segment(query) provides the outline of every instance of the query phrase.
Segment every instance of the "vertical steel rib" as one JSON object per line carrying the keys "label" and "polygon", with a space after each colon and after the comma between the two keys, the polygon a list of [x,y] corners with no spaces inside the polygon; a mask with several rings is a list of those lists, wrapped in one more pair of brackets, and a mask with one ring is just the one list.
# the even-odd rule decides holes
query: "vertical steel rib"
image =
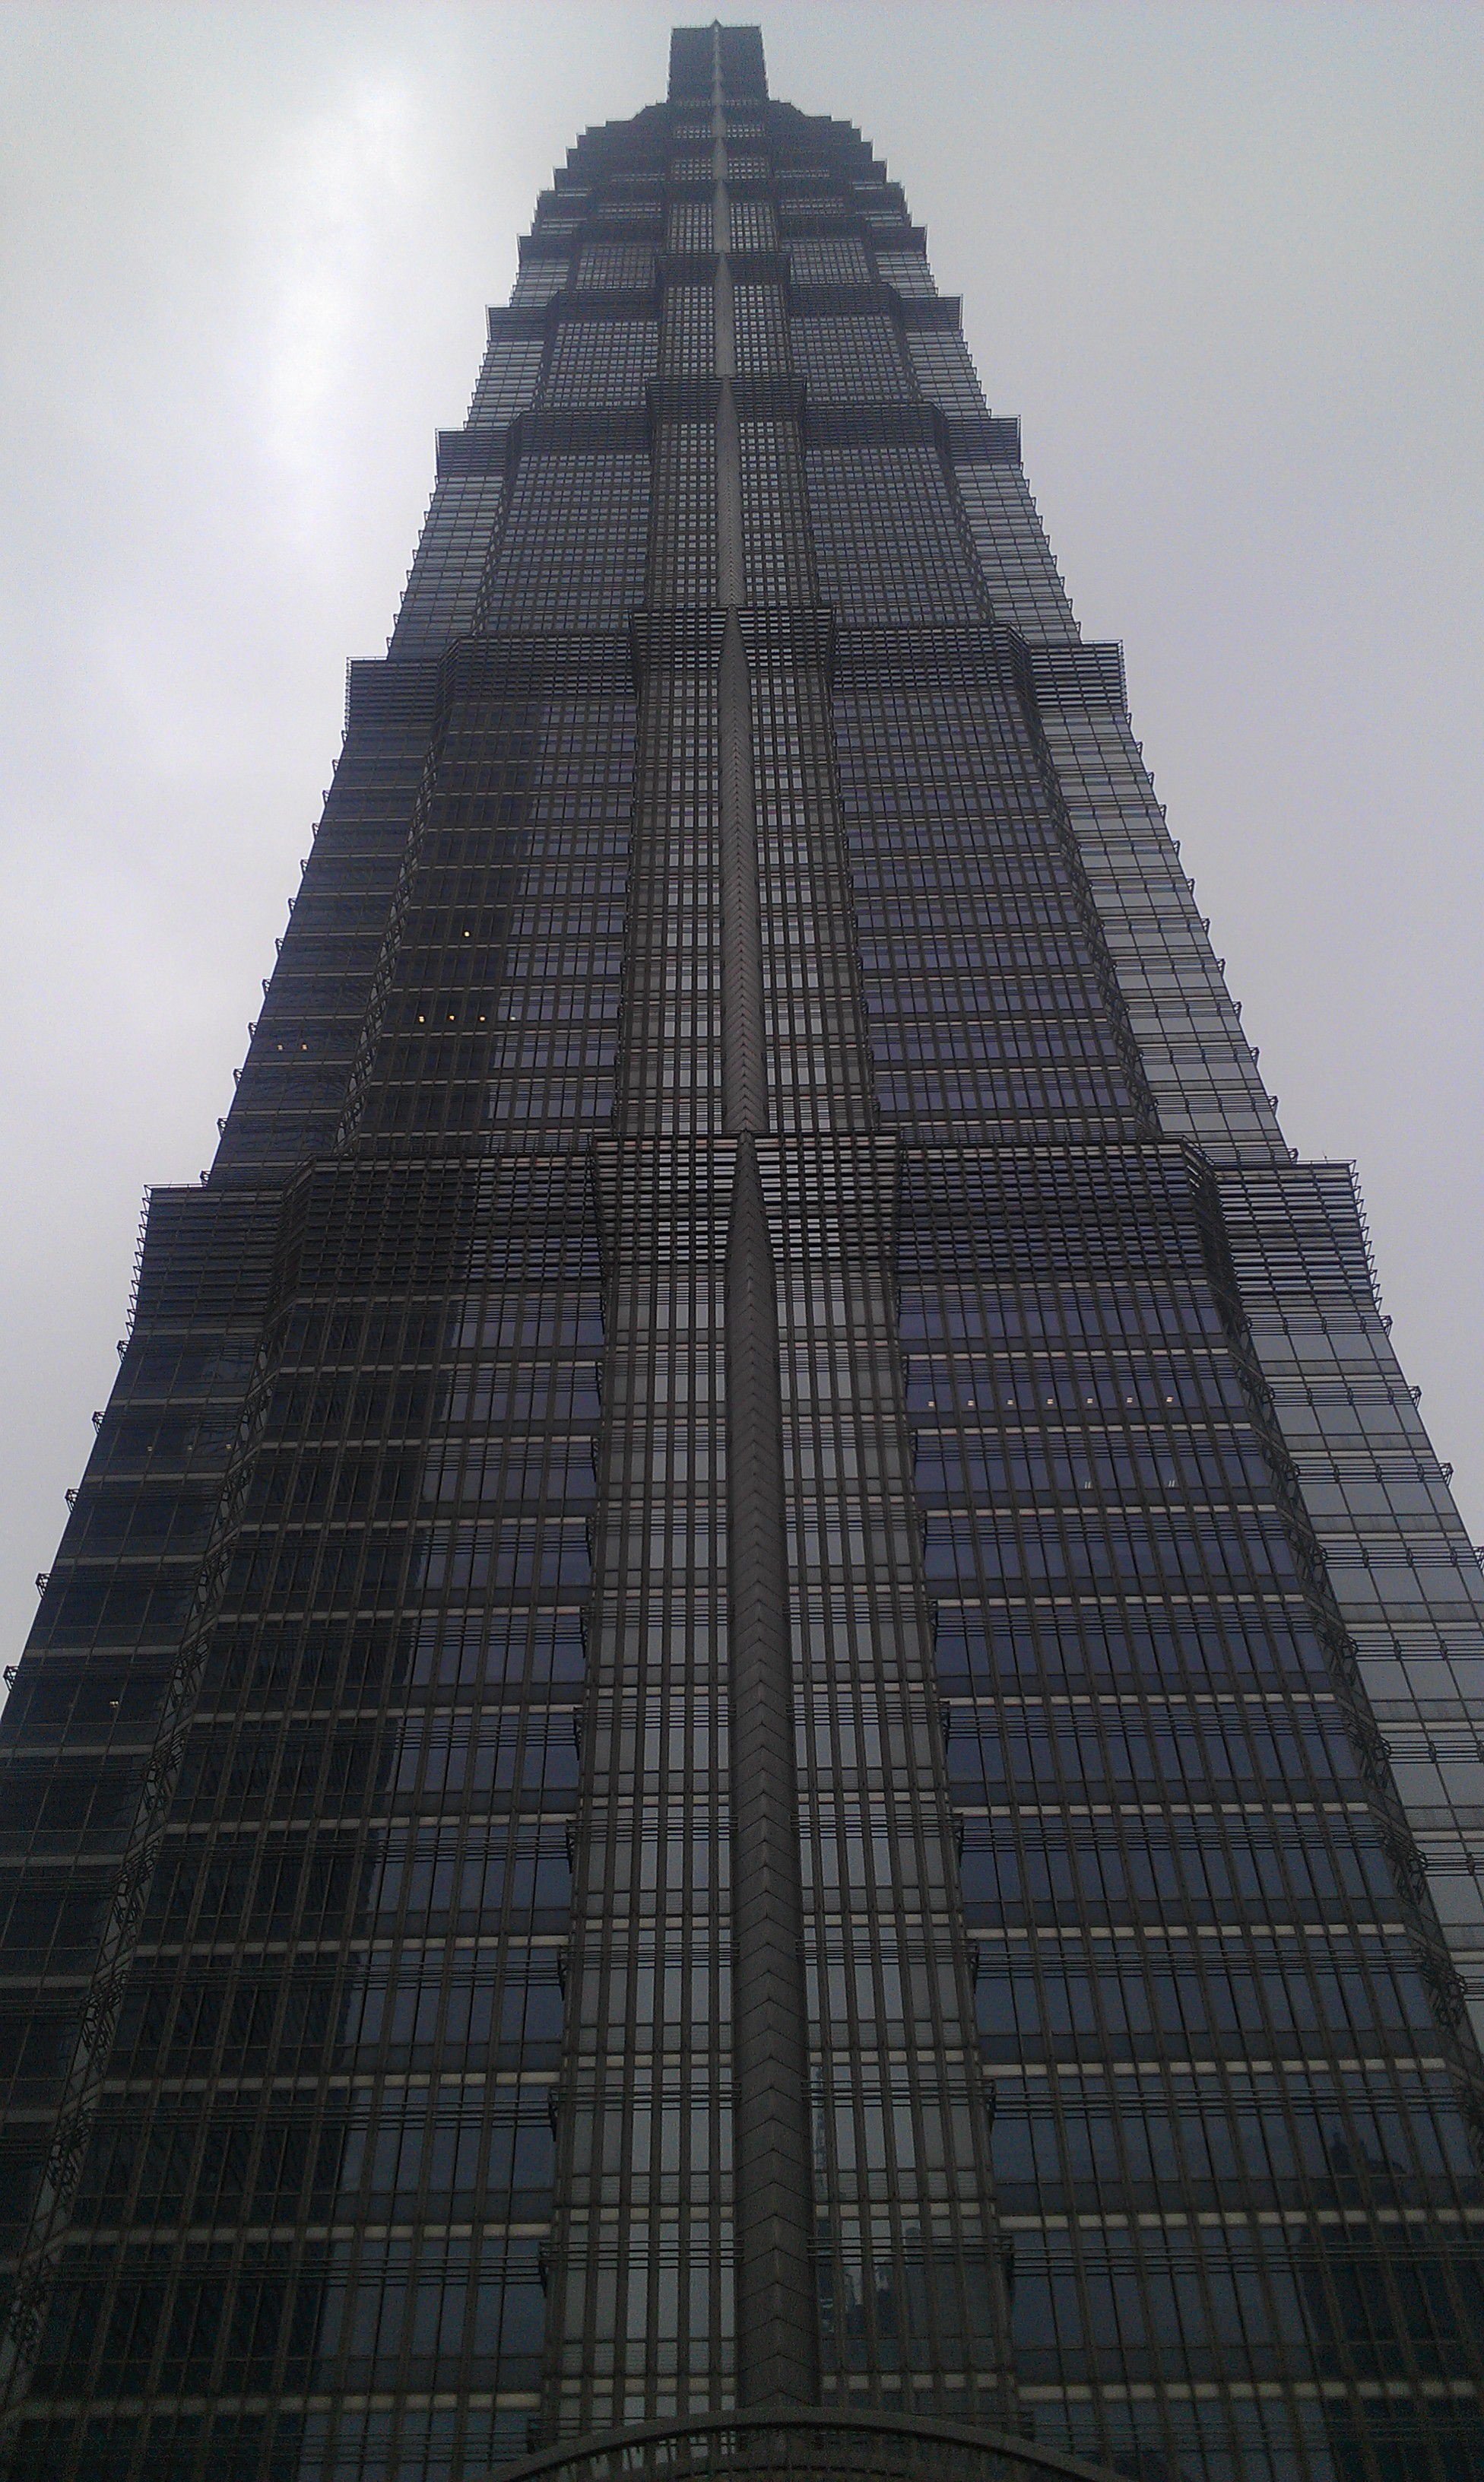
{"label": "vertical steel rib", "polygon": [[725,137],[718,68],[714,115],[714,199],[716,370],[718,383],[716,444],[718,597],[727,615],[719,688],[721,876],[722,884],[722,1051],[723,1126],[728,1134],[764,1133],[768,1126],[765,1009],[749,677],[738,613],[746,594],[740,430],[734,388],[736,356]]}
{"label": "vertical steel rib", "polygon": [[714,206],[718,595],[727,614],[719,683],[723,1129],[740,1138],[728,1237],[725,1290],[734,2137],[738,2398],[742,2407],[771,2401],[816,2402],[819,2391],[816,2289],[811,2258],[812,2197],[798,1808],[784,1511],[783,1444],[775,1277],[754,1138],[768,1129],[767,1049],[750,685],[739,613],[746,590],[725,122],[718,32],[714,34]]}
{"label": "vertical steel rib", "polygon": [[749,1132],[738,1146],[726,1263],[729,1677],[733,1956],[733,2041],[738,2393],[742,2406],[775,2400],[814,2402],[818,2394],[815,2288],[811,2261],[811,2172],[797,1785],[793,1707],[775,1274],[754,1141]]}
{"label": "vertical steel rib", "polygon": [[719,713],[722,979],[722,1123],[726,1134],[765,1134],[768,1125],[765,1003],[750,713],[751,682],[736,606],[727,611],[719,681]]}

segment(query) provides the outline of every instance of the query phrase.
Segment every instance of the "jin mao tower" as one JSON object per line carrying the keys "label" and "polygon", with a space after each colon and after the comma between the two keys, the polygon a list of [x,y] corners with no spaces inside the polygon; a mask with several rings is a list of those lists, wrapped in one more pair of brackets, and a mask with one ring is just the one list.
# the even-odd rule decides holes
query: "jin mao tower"
{"label": "jin mao tower", "polygon": [[212,1167],[198,1188],[152,1193],[126,1352],[0,1728],[0,2034],[9,2287],[6,2472],[114,2482],[460,2482],[545,2455],[552,2472],[1031,2473],[1073,2456],[1155,2482],[1453,2482],[1484,2473],[1479,1731],[1484,1584],[1389,1342],[1350,1171],[1289,1152],[1132,734],[1119,648],[1081,638],[1023,475],[1017,422],[991,412],[900,193],[854,128],[769,99],[755,28],[677,31],[666,102],[585,134],[540,201],[462,429],[440,436],[435,490],[386,657],[351,666],[343,752]]}

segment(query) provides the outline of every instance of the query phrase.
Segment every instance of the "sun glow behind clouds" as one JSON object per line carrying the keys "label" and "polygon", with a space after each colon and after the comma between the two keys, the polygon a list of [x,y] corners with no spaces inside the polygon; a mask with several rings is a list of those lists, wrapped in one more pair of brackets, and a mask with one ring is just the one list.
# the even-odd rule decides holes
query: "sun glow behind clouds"
{"label": "sun glow behind clouds", "polygon": [[259,208],[264,268],[275,293],[262,330],[266,346],[255,374],[261,390],[263,453],[278,467],[299,528],[314,532],[340,499],[340,466],[326,448],[346,415],[366,332],[368,305],[385,276],[385,236],[409,210],[420,187],[417,169],[428,134],[408,83],[384,77],[365,79],[313,119],[280,132],[263,181]]}

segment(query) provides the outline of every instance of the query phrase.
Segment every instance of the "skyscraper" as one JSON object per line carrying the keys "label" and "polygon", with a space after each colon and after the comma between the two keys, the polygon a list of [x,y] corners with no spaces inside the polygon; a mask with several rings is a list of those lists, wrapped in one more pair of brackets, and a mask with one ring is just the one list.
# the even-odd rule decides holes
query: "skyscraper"
{"label": "skyscraper", "polygon": [[441,437],[434,496],[386,659],[351,667],[344,750],[213,1168],[198,1190],[153,1193],[126,1354],[4,1718],[0,1837],[10,2401],[3,2463],[16,2481],[463,2482],[548,2448],[612,2471],[595,2441],[628,2430],[627,2469],[1009,2473],[997,2435],[1162,2482],[1456,2482],[1484,2472],[1484,2113],[1480,1752],[1484,1585],[1387,1338],[1350,1173],[1287,1149],[1131,732],[1119,649],[1081,640],[1022,473],[1015,421],[991,414],[900,195],[854,129],[769,101],[755,29],[677,32],[666,103],[584,136],[539,205],[462,430]]}

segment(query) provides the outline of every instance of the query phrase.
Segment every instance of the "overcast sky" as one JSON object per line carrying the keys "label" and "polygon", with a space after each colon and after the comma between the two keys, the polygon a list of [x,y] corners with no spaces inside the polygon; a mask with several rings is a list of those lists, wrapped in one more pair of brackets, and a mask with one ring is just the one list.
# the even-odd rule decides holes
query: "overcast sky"
{"label": "overcast sky", "polygon": [[[534,198],[578,129],[660,96],[672,11],[647,5],[48,6],[0,6],[4,240],[3,797],[8,933],[0,987],[0,1137],[6,1163],[0,1395],[0,1651],[14,1659],[116,1367],[143,1185],[195,1179],[210,1152],[340,739],[345,659],[381,651],[430,486],[434,428],[461,421],[482,346],[484,303],[506,299]],[[1022,415],[1028,468],[1086,632],[1124,640],[1135,724],[1293,1145],[1358,1160],[1397,1343],[1474,1536],[1484,1537],[1480,784],[1484,13],[1472,6],[808,6],[790,0],[763,16],[773,93],[860,123],[925,223],[940,287],[964,294],[966,329],[992,406]]]}

